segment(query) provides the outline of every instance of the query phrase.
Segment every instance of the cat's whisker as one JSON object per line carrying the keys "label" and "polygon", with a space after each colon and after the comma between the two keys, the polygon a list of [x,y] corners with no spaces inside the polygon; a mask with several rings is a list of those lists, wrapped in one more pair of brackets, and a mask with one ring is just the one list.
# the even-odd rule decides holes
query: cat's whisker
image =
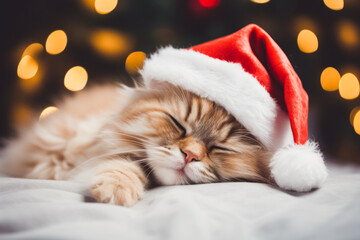
{"label": "cat's whisker", "polygon": [[140,159],[134,160],[135,162],[144,163],[142,162],[149,163],[147,162],[151,159],[145,158],[144,159]]}
{"label": "cat's whisker", "polygon": [[117,158],[111,158],[111,157],[115,157],[115,155],[125,154],[129,154],[137,152],[146,152],[146,150],[144,149],[132,149],[134,150],[122,151],[115,151],[108,153],[95,156],[81,163],[75,167],[69,172],[69,176],[73,175],[71,174],[73,173],[85,166],[90,164],[93,162],[102,158],[106,158],[109,160],[110,157],[111,159],[112,160],[117,160]]}
{"label": "cat's whisker", "polygon": [[152,167],[148,165],[150,170],[147,174],[146,177],[147,178],[149,178],[150,174],[154,172],[154,168],[152,168]]}
{"label": "cat's whisker", "polygon": [[125,154],[129,154],[139,152],[146,152],[146,150],[144,149],[131,149],[133,150],[121,151],[115,151],[104,154],[98,155],[91,158],[85,161],[86,162],[87,162],[99,159],[100,158],[104,158],[117,155]]}
{"label": "cat's whisker", "polygon": [[152,147],[157,150],[160,150],[160,153],[167,152],[168,153],[172,153],[172,151],[164,147],[158,146],[156,146]]}
{"label": "cat's whisker", "polygon": [[143,144],[144,143],[149,143],[151,142],[143,137],[140,137],[135,135],[127,134],[123,132],[117,132],[115,133],[116,135],[125,136],[131,138],[134,140],[137,140],[138,142]]}
{"label": "cat's whisker", "polygon": [[106,137],[105,140],[102,141],[108,141],[106,142],[112,143],[112,141],[117,142],[115,141],[121,142],[125,142],[132,143],[136,145],[144,145],[145,142],[138,141],[135,139],[130,139],[118,138],[114,137],[110,138],[111,137]]}

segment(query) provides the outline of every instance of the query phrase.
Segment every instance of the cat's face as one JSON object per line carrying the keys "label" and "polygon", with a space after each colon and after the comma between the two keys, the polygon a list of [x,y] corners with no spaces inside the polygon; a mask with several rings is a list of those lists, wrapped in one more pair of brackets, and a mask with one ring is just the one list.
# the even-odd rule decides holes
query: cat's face
{"label": "cat's face", "polygon": [[241,179],[257,181],[266,181],[268,174],[268,170],[266,166],[266,151],[246,129],[221,107],[206,99],[191,93],[175,87],[168,86],[164,91],[152,92],[139,92],[137,98],[123,111],[121,121],[122,129],[131,140],[139,147],[145,149],[146,154],[145,161],[150,167],[159,182],[166,185],[214,182]]}

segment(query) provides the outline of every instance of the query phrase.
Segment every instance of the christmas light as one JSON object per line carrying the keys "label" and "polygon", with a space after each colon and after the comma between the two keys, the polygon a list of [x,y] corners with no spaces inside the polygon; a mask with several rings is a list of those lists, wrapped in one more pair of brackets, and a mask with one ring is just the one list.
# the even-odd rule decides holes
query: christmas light
{"label": "christmas light", "polygon": [[146,58],[146,54],[144,52],[138,51],[130,54],[127,58],[125,63],[125,67],[128,73],[131,74],[137,74],[140,68],[141,69],[143,67],[143,63]]}
{"label": "christmas light", "polygon": [[94,7],[95,3],[95,0],[83,0],[81,1],[86,8],[90,10],[95,10],[95,5]]}
{"label": "christmas light", "polygon": [[43,119],[52,114],[56,112],[57,110],[58,112],[58,108],[53,106],[48,106],[50,107],[45,108],[41,113],[39,117],[39,119]]}
{"label": "christmas light", "polygon": [[307,29],[303,29],[305,30],[300,31],[298,35],[297,40],[298,46],[301,51],[305,53],[311,53],[315,52],[318,48],[318,40],[316,34],[311,31]]}
{"label": "christmas light", "polygon": [[344,7],[344,0],[323,0],[324,4],[329,8],[333,10],[337,10],[335,11],[342,10]]}
{"label": "christmas light", "polygon": [[294,34],[298,34],[301,30],[306,29],[307,29],[313,32],[317,32],[319,28],[316,22],[311,18],[307,16],[300,16],[295,19],[293,30],[296,33]]}
{"label": "christmas light", "polygon": [[12,110],[11,115],[11,119],[12,123],[16,126],[22,126],[26,125],[31,121],[32,117],[32,112],[31,108],[24,104],[20,103],[17,103]]}
{"label": "christmas light", "polygon": [[345,47],[352,48],[357,47],[359,44],[359,33],[355,24],[349,21],[342,21],[339,25],[337,31],[338,29],[338,36],[340,41]]}
{"label": "christmas light", "polygon": [[22,91],[29,94],[32,93],[33,93],[40,88],[43,79],[43,75],[42,71],[38,71],[36,75],[33,78],[29,79],[20,79],[19,86]]}
{"label": "christmas light", "polygon": [[[40,71],[39,72],[39,67],[37,61],[34,59],[42,52],[44,48],[40,43],[32,43],[24,50],[22,56],[21,65],[21,67],[19,62],[18,71],[18,75],[20,79],[19,85],[21,90],[27,93],[32,93],[40,87],[42,80],[42,75]],[[26,56],[30,56],[30,59],[29,57],[23,58]]]}
{"label": "christmas light", "polygon": [[199,0],[200,4],[204,7],[209,8],[213,8],[215,7],[219,4],[220,0]]}
{"label": "christmas light", "polygon": [[359,86],[359,82],[355,75],[351,73],[345,73],[341,78],[339,84],[339,92],[341,97],[348,100],[354,99],[358,97],[360,88]]}
{"label": "christmas light", "polygon": [[129,37],[121,33],[114,30],[101,29],[103,30],[98,30],[94,32],[90,35],[90,42],[93,48],[100,54],[106,57],[117,57],[122,56],[130,52],[132,47],[132,44]]}
{"label": "christmas light", "polygon": [[360,106],[359,106],[357,107],[356,107],[351,111],[349,120],[350,120],[351,125],[354,126],[354,120],[355,116],[360,110]]}
{"label": "christmas light", "polygon": [[83,89],[86,85],[88,79],[88,75],[86,70],[83,67],[79,66],[74,66],[76,67],[72,67],[66,74],[64,80],[64,84],[67,89],[71,91],[79,91]]}
{"label": "christmas light", "polygon": [[331,67],[326,67],[328,68],[324,69],[322,73],[321,72],[320,80],[322,88],[326,91],[336,91],[339,87],[340,75],[338,71],[335,68]]}
{"label": "christmas light", "polygon": [[118,0],[95,0],[95,9],[97,13],[102,14],[107,14],[114,10],[118,3]]}
{"label": "christmas light", "polygon": [[67,42],[67,37],[66,33],[62,30],[56,30],[49,35],[46,41],[45,48],[48,53],[54,55],[61,53],[66,48]]}
{"label": "christmas light", "polygon": [[22,57],[26,56],[27,55],[28,55],[34,58],[37,57],[38,54],[44,49],[42,45],[39,43],[33,43],[29,45],[23,52]]}
{"label": "christmas light", "polygon": [[17,71],[17,75],[21,78],[24,79],[29,79],[35,76],[37,72],[39,67],[38,64],[35,59],[28,55],[25,55],[20,61],[18,65]]}
{"label": "christmas light", "polygon": [[353,124],[354,129],[356,133],[360,135],[360,110],[358,111],[357,111],[354,117]]}
{"label": "christmas light", "polygon": [[250,0],[255,3],[262,4],[269,2],[271,0]]}

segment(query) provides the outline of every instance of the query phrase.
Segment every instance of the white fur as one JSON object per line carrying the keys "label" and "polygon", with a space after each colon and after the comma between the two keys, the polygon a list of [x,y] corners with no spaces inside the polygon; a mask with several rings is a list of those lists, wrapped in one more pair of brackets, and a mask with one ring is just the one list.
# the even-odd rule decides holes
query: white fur
{"label": "white fur", "polygon": [[326,179],[328,174],[324,164],[323,157],[316,143],[308,141],[305,145],[297,145],[293,144],[287,147],[281,148],[276,152],[270,161],[270,166],[272,175],[279,186],[280,187],[287,190],[292,190],[301,192],[320,187]]}
{"label": "white fur", "polygon": [[168,82],[181,87],[198,95],[209,99],[221,105],[229,112],[262,142],[268,149],[272,150],[278,148],[278,143],[282,141],[284,125],[288,125],[289,120],[286,114],[278,114],[280,110],[275,101],[261,84],[250,74],[243,69],[240,64],[232,63],[212,58],[203,54],[191,50],[183,49],[175,49],[171,47],[161,49],[145,61],[143,69],[141,73],[145,83],[148,88],[161,88],[161,83]]}

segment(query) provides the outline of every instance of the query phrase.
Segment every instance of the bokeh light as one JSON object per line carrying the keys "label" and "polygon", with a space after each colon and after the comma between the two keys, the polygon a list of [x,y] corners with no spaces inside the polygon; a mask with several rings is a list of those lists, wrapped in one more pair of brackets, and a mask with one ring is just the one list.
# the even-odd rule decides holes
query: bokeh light
{"label": "bokeh light", "polygon": [[252,2],[262,4],[269,2],[271,0],[251,0]]}
{"label": "bokeh light", "polygon": [[23,57],[27,55],[32,56],[30,57],[36,58],[40,52],[44,49],[42,45],[39,43],[33,43],[29,45],[23,52],[22,57]]}
{"label": "bokeh light", "polygon": [[128,73],[131,74],[138,74],[139,69],[142,69],[145,58],[146,60],[146,55],[144,52],[138,51],[130,54],[127,58],[125,63],[125,67]]}
{"label": "bokeh light", "polygon": [[204,7],[209,8],[217,7],[215,6],[219,5],[220,0],[199,0],[200,4]]}
{"label": "bokeh light", "polygon": [[90,10],[94,10],[94,6],[95,0],[81,0],[81,1],[86,8]]}
{"label": "bokeh light", "polygon": [[101,29],[93,32],[90,36],[90,42],[93,48],[100,54],[106,57],[120,57],[125,55],[130,52],[132,48],[132,44],[130,38],[124,34],[114,30],[105,29]]}
{"label": "bokeh light", "polygon": [[107,14],[114,10],[116,7],[118,3],[118,0],[95,0],[95,2],[94,4],[96,12],[100,14]]}
{"label": "bokeh light", "polygon": [[39,66],[36,60],[30,56],[29,55],[25,55],[20,61],[18,65],[17,72],[17,74],[20,78],[25,79],[29,79],[35,76],[38,70]]}
{"label": "bokeh light", "polygon": [[350,48],[354,48],[358,46],[359,44],[359,32],[356,25],[350,21],[344,21],[340,22],[337,29],[338,31],[338,37],[340,41],[345,47]]}
{"label": "bokeh light", "polygon": [[294,31],[295,35],[298,35],[299,32],[304,29],[307,29],[313,32],[318,32],[319,29],[318,24],[318,23],[313,20],[314,19],[308,16],[299,16],[298,18],[297,16],[294,22],[294,27],[291,29]]}
{"label": "bokeh light", "polygon": [[45,108],[41,113],[39,117],[39,119],[43,119],[52,114],[58,111],[58,108],[53,106],[48,106],[50,107]]}
{"label": "bokeh light", "polygon": [[12,123],[16,126],[24,126],[30,123],[32,119],[33,115],[32,116],[32,111],[30,107],[22,103],[18,103],[14,105],[14,106],[11,113],[11,119]]}
{"label": "bokeh light", "polygon": [[341,77],[340,74],[335,68],[331,67],[326,67],[322,72],[320,78],[321,85],[324,90],[327,91],[336,91],[339,87],[339,82]]}
{"label": "bokeh light", "polygon": [[311,53],[315,52],[318,48],[318,40],[316,34],[311,31],[307,29],[303,29],[303,30],[299,32],[297,39],[298,46],[301,51],[305,53]]}
{"label": "bokeh light", "polygon": [[65,76],[64,80],[64,84],[67,89],[71,91],[79,91],[83,89],[86,85],[88,79],[88,75],[86,70],[83,67],[79,66],[75,66],[68,70],[68,71]]}
{"label": "bokeh light", "polygon": [[339,92],[341,97],[348,100],[354,99],[358,97],[360,88],[359,87],[359,82],[357,78],[354,74],[350,73],[345,73],[341,78],[339,84]]}
{"label": "bokeh light", "polygon": [[342,10],[344,7],[344,0],[323,0],[324,4],[329,8],[333,10]]}
{"label": "bokeh light", "polygon": [[360,106],[359,106],[357,107],[356,107],[351,111],[349,120],[350,120],[351,125],[354,126],[354,120],[355,116],[360,110]]}
{"label": "bokeh light", "polygon": [[354,117],[353,124],[354,129],[356,133],[360,135],[360,111],[357,111]]}
{"label": "bokeh light", "polygon": [[35,76],[33,78],[29,79],[19,79],[19,88],[20,88],[22,92],[29,94],[34,93],[41,87],[43,80],[43,75],[42,71],[39,70]]}
{"label": "bokeh light", "polygon": [[67,37],[66,33],[62,30],[56,30],[49,35],[46,41],[45,48],[48,53],[54,55],[58,54],[64,51],[66,47],[67,43]]}

